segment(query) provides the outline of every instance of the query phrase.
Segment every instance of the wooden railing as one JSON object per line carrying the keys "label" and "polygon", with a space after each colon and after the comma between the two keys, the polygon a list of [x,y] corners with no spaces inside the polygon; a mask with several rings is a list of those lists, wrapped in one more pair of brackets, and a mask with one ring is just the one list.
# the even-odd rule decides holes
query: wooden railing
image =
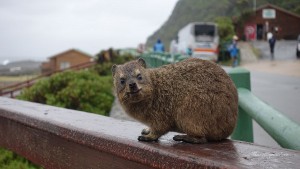
{"label": "wooden railing", "polygon": [[21,155],[35,163],[47,169],[97,169],[102,168],[107,169],[114,168],[116,169],[123,168],[213,168],[299,168],[300,152],[286,149],[275,149],[239,141],[225,140],[221,142],[217,142],[198,145],[176,142],[171,139],[174,133],[170,133],[164,136],[157,142],[150,143],[137,141],[137,137],[145,126],[135,122],[123,121],[88,113],[60,108],[1,97],[0,98],[0,147],[9,149]]}
{"label": "wooden railing", "polygon": [[31,86],[39,80],[46,77],[53,75],[53,74],[69,70],[78,70],[91,67],[92,66],[96,64],[96,62],[85,62],[71,67],[66,69],[58,70],[46,73],[43,74],[31,79],[18,83],[1,88],[0,89],[0,96],[7,96],[13,98],[15,97],[15,93],[23,89],[23,88],[27,88]]}

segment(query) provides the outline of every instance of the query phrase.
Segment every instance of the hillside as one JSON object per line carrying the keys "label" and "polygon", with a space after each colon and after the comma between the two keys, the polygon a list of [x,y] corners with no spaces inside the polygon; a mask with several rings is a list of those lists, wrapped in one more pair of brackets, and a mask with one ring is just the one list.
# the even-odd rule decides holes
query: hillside
{"label": "hillside", "polygon": [[[238,16],[244,11],[253,9],[253,0],[199,0],[178,0],[178,1],[172,13],[166,22],[156,31],[152,35],[148,37],[146,44],[147,47],[151,47],[159,37],[168,49],[170,41],[177,35],[177,31],[186,25],[191,22],[200,21],[214,21],[215,18],[219,16],[226,16],[230,17],[234,16]],[[258,7],[267,3],[270,3],[281,7],[296,13],[300,14],[300,0],[258,0],[256,6]]]}
{"label": "hillside", "polygon": [[23,61],[18,61],[9,63],[6,65],[0,65],[0,75],[9,75],[9,76],[13,75],[17,75],[32,74],[37,73],[41,70],[40,69],[41,62],[33,61],[29,60],[25,60]]}

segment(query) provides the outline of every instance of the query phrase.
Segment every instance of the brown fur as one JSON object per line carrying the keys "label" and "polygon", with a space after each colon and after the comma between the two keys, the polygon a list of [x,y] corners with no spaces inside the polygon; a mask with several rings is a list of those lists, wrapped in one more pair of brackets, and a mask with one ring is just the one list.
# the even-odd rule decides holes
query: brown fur
{"label": "brown fur", "polygon": [[[237,91],[232,81],[225,71],[215,63],[194,58],[191,58],[184,61],[152,69],[147,69],[143,59],[129,62],[123,65],[114,65],[112,69],[113,73],[115,90],[122,106],[129,115],[141,122],[147,125],[150,129],[144,129],[141,136],[138,139],[142,141],[155,141],[161,136],[170,131],[174,131],[187,134],[185,135],[176,135],[173,139],[177,141],[182,141],[194,143],[202,143],[208,141],[217,141],[227,138],[233,131],[236,124],[238,108],[238,100]],[[136,83],[136,87],[130,88],[128,83]]]}

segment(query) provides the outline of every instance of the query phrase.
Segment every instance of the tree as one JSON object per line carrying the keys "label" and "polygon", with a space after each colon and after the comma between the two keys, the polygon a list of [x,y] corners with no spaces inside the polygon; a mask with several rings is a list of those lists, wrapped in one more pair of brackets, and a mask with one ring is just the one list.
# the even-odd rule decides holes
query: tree
{"label": "tree", "polygon": [[217,17],[215,20],[216,24],[217,22],[218,28],[218,32],[221,40],[220,41],[222,42],[227,41],[232,39],[230,38],[232,38],[234,34],[235,36],[234,28],[231,18],[227,17]]}

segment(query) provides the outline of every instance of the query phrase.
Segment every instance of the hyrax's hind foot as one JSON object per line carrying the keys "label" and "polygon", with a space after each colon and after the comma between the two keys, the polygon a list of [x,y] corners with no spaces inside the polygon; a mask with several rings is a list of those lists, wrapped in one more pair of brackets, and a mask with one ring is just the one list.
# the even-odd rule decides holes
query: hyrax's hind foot
{"label": "hyrax's hind foot", "polygon": [[197,144],[206,143],[207,141],[205,137],[195,137],[187,135],[175,135],[173,138],[173,140],[177,141],[181,141],[189,143]]}

